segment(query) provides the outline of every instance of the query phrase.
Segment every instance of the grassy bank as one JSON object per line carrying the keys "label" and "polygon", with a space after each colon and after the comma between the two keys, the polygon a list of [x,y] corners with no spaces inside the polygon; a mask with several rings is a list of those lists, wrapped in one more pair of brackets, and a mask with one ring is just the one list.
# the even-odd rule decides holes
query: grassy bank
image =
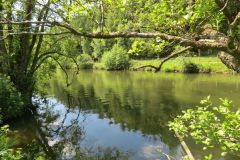
{"label": "grassy bank", "polygon": [[[231,72],[220,60],[219,58],[215,57],[179,57],[168,61],[163,65],[162,70],[164,72],[183,72],[184,66],[184,64],[191,62],[195,64],[199,67],[200,71],[200,72],[207,73],[226,73]],[[159,59],[156,59],[152,60],[131,60],[131,65],[130,70],[134,70],[134,69],[144,65],[151,65],[158,66],[160,62],[160,60]],[[94,69],[105,69],[105,67],[103,63],[97,62],[99,63],[94,63]],[[147,67],[139,70],[146,71],[150,71],[153,69],[151,68]]]}

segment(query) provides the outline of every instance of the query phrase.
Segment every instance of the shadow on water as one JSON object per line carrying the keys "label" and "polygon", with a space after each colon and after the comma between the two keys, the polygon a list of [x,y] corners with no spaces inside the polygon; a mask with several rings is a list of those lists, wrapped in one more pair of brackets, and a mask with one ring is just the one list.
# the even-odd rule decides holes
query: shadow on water
{"label": "shadow on water", "polygon": [[[64,76],[61,72],[57,73],[50,83],[46,100],[35,99],[36,105],[39,106],[38,114],[34,117],[24,119],[12,125],[12,128],[18,130],[18,134],[14,134],[18,142],[16,146],[24,148],[28,153],[29,159],[47,152],[52,159],[158,159],[165,160],[169,159],[163,154],[167,154],[177,159],[181,159],[183,152],[178,141],[166,126],[168,121],[181,112],[181,110],[189,108],[199,103],[202,98],[212,94],[212,100],[216,102],[219,97],[226,97],[233,100],[236,104],[240,104],[238,93],[240,76],[210,75],[194,75],[172,74],[162,74],[127,72],[82,71],[70,86],[66,87]],[[199,146],[188,140],[188,142],[195,156],[201,159],[203,155],[210,153],[218,154],[221,150],[217,149],[209,151],[203,151]]]}

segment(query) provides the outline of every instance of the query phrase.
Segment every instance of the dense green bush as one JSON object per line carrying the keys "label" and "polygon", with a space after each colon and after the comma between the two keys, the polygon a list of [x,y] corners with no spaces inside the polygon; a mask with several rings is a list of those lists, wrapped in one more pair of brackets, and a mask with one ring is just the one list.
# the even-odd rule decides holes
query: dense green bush
{"label": "dense green bush", "polygon": [[102,59],[104,63],[107,70],[123,70],[128,69],[130,64],[129,59],[129,57],[126,50],[124,50],[121,46],[115,45],[114,45],[112,49],[109,51],[104,53],[104,54]]}
{"label": "dense green bush", "polygon": [[188,63],[184,63],[183,68],[183,72],[186,73],[199,73],[199,69],[200,71],[199,67],[195,64],[191,62],[186,62]]}
{"label": "dense green bush", "polygon": [[9,131],[9,127],[6,125],[0,128],[0,159],[5,160],[19,160],[23,158],[21,155],[21,151],[20,149],[16,149],[16,150],[11,149],[11,144],[9,138],[8,139],[7,135]]}
{"label": "dense green bush", "polygon": [[93,67],[93,61],[90,55],[86,54],[82,54],[78,57],[79,67],[82,69],[92,69]]}
{"label": "dense green bush", "polygon": [[73,62],[69,59],[71,58],[66,58],[65,60],[61,60],[62,64],[61,62],[61,66],[66,70],[69,70],[73,68]]}
{"label": "dense green bush", "polygon": [[10,79],[2,75],[0,75],[0,113],[4,119],[14,118],[19,116],[23,113],[24,109],[24,105],[22,100],[21,95],[16,89]]}

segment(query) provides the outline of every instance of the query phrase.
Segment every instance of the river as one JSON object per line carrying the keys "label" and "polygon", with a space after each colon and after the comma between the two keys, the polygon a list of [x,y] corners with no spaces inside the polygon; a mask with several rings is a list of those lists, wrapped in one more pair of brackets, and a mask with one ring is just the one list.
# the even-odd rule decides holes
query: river
{"label": "river", "polygon": [[[172,132],[170,132],[167,126],[167,122],[171,120],[183,110],[189,108],[199,105],[200,100],[210,95],[212,100],[215,104],[219,104],[219,97],[227,98],[232,100],[236,106],[240,105],[239,91],[240,83],[240,76],[236,75],[222,74],[191,74],[169,73],[131,72],[81,71],[78,76],[74,78],[71,85],[67,87],[65,76],[62,72],[57,72],[45,86],[48,99],[39,101],[35,97],[35,101],[40,106],[38,111],[39,115],[38,120],[40,124],[43,134],[39,134],[36,126],[31,119],[23,119],[16,123],[12,124],[11,128],[17,130],[16,138],[18,146],[23,148],[37,139],[44,138],[48,143],[47,147],[53,147],[52,151],[57,153],[58,159],[78,159],[75,157],[106,157],[102,159],[123,159],[142,160],[146,159],[155,160],[169,160],[168,155],[174,159],[180,160],[184,153],[178,141]],[[216,148],[212,150],[203,151],[201,145],[196,145],[192,140],[186,140],[196,158],[200,159],[205,155],[212,153],[215,155],[219,154],[220,150]]]}

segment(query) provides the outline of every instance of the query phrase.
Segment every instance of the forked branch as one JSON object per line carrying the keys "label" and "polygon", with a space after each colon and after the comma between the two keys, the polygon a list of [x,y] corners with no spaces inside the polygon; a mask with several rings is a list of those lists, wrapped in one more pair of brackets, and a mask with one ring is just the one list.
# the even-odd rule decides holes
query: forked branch
{"label": "forked branch", "polygon": [[138,69],[149,67],[154,69],[156,71],[154,72],[159,72],[161,69],[164,63],[171,59],[176,57],[186,52],[188,50],[193,48],[190,46],[187,47],[179,51],[174,53],[163,59],[160,63],[158,67],[151,65],[144,65],[137,68],[134,69],[136,70],[140,70]]}

